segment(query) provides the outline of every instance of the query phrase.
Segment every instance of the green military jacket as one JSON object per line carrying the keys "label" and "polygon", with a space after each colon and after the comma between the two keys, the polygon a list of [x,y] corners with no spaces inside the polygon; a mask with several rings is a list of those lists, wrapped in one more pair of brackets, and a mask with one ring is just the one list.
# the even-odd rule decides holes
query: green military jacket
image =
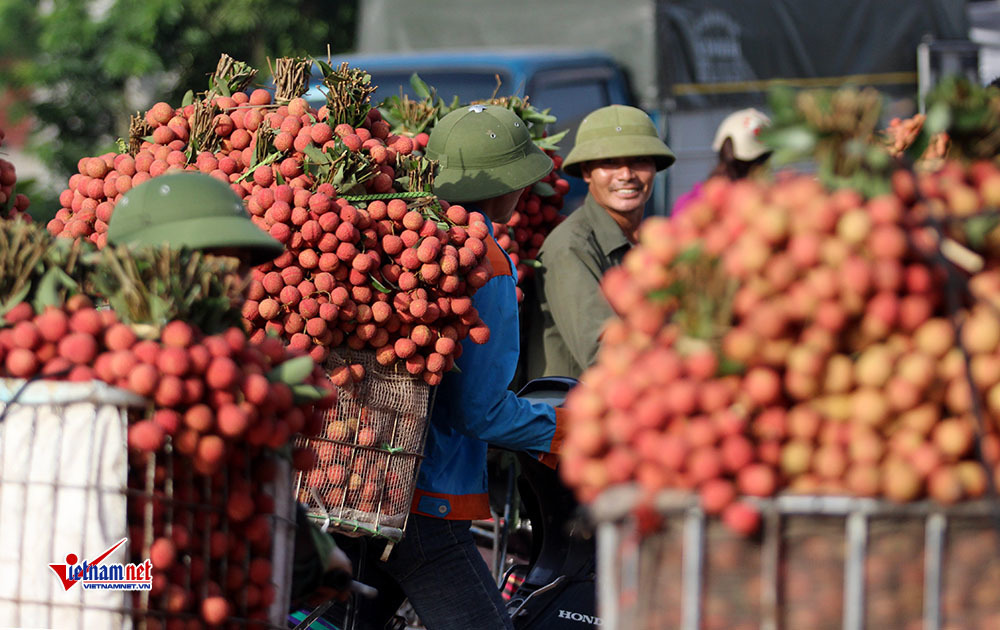
{"label": "green military jacket", "polygon": [[589,194],[584,203],[546,237],[538,255],[540,266],[536,274],[537,300],[539,307],[542,352],[538,352],[537,335],[529,358],[528,377],[549,376],[564,376],[576,378],[594,362],[603,325],[614,312],[600,291],[600,281],[606,270],[620,264],[631,244],[612,217]]}

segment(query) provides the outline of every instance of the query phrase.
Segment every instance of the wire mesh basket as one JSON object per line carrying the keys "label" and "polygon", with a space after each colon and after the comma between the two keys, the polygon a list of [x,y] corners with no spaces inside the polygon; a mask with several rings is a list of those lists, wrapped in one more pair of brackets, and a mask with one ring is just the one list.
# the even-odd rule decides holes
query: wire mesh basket
{"label": "wire mesh basket", "polygon": [[662,493],[656,508],[666,518],[661,528],[646,533],[629,513],[639,496],[633,487],[624,486],[607,491],[590,507],[597,529],[598,559],[598,602],[602,628],[637,630],[837,629],[936,630],[1000,628],[1000,507],[995,502],[979,501],[945,507],[930,501],[908,504],[845,497],[785,496],[755,501],[762,513],[762,529],[757,537],[744,538],[730,532],[716,518],[706,518],[694,497],[680,493]]}
{"label": "wire mesh basket", "polygon": [[[233,586],[230,576],[242,572],[245,594],[253,565],[259,580],[266,573],[269,586],[256,590],[271,603],[252,608],[245,599],[230,601],[229,627],[284,628],[290,590],[293,525],[290,466],[287,460],[270,454],[236,456],[223,475],[196,475],[188,458],[177,455],[169,444],[160,453],[141,455],[127,448],[128,415],[147,403],[142,398],[100,382],[76,383],[0,379],[0,547],[0,627],[93,628],[156,628],[178,623],[205,628],[197,604],[206,594]],[[259,504],[252,505],[259,530],[266,532],[267,541],[257,542],[257,557],[267,557],[254,565],[254,544],[245,537],[245,528],[230,522],[226,510],[233,485],[254,484]],[[176,543],[176,556],[169,570],[146,565],[155,538],[168,536]],[[131,582],[148,582],[147,590],[121,590],[114,569],[121,566],[127,582],[129,565],[152,568]],[[108,569],[96,588],[84,577],[67,583],[60,579],[85,563]],[[265,484],[254,483],[253,469],[271,467],[274,477]],[[228,553],[223,559],[212,555],[223,542]],[[244,544],[242,555],[230,547]]]}
{"label": "wire mesh basket", "polygon": [[315,451],[318,464],[313,470],[296,474],[296,497],[307,506],[310,516],[342,533],[378,537],[397,542],[402,538],[413,497],[419,464],[422,458],[428,423],[428,415],[434,389],[423,381],[395,368],[383,366],[376,361],[374,353],[343,350],[330,360],[362,364],[366,375],[360,383],[338,388],[338,404],[327,413],[323,435],[312,438],[298,437],[298,443]]}
{"label": "wire mesh basket", "polygon": [[292,474],[289,460],[269,450],[254,449],[246,445],[230,445],[226,464],[211,476],[197,473],[190,457],[178,452],[171,442],[155,454],[130,452],[128,495],[128,518],[132,552],[131,561],[137,563],[152,557],[157,540],[170,540],[177,552],[172,565],[162,570],[154,569],[153,589],[135,593],[130,604],[132,620],[139,629],[170,627],[172,622],[182,621],[205,628],[200,603],[213,596],[222,596],[229,604],[228,628],[285,628],[291,590],[294,535],[294,505],[291,493]]}

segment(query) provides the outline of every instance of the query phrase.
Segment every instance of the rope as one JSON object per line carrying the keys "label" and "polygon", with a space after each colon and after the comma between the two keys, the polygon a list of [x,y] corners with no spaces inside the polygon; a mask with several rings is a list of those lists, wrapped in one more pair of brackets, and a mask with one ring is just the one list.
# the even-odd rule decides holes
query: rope
{"label": "rope", "polygon": [[368,201],[395,199],[401,199],[427,197],[432,197],[436,196],[432,193],[421,191],[414,191],[410,192],[404,192],[384,193],[341,197],[349,202]]}
{"label": "rope", "polygon": [[434,210],[433,214],[437,215],[433,219],[440,222],[444,220],[442,207],[433,193],[422,191],[414,191],[410,192],[400,192],[347,196],[341,197],[350,203],[361,202],[367,202],[379,200],[408,199],[431,198],[433,201],[427,205]]}

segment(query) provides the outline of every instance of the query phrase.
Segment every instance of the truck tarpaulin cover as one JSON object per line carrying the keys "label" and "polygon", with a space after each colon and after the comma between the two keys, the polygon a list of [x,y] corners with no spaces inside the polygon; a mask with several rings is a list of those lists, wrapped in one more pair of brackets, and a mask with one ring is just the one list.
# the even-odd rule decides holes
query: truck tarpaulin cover
{"label": "truck tarpaulin cover", "polygon": [[886,91],[909,95],[916,93],[916,48],[926,34],[938,39],[966,39],[968,30],[965,2],[952,0],[675,0],[657,4],[660,58],[667,61],[660,66],[660,84],[668,87],[680,109],[712,105],[724,98],[728,106],[739,100],[758,101],[762,92],[778,80],[801,87],[830,86],[849,82],[861,85],[874,85]]}
{"label": "truck tarpaulin cover", "polygon": [[738,106],[741,101],[758,103],[773,80],[789,80],[794,85],[839,85],[845,76],[904,97],[916,94],[916,48],[925,34],[940,39],[967,39],[966,0],[611,0],[365,0],[359,7],[358,51],[380,53],[433,49],[534,48],[587,48],[608,52],[627,70],[640,105],[648,109],[662,108],[672,96],[679,107]]}

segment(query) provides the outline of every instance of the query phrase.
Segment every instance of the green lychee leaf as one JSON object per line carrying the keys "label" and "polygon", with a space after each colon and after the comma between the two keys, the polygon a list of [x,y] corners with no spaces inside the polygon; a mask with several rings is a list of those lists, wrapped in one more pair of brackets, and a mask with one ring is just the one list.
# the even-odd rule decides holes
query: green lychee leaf
{"label": "green lychee leaf", "polygon": [[780,154],[790,156],[792,162],[801,156],[811,154],[815,147],[818,139],[816,133],[804,124],[780,128],[762,129],[759,138],[764,144],[777,150],[772,159],[776,159]]}
{"label": "green lychee leaf", "polygon": [[296,405],[318,401],[325,397],[326,392],[318,387],[307,384],[296,384],[291,386],[293,396],[293,400]]}
{"label": "green lychee leaf", "polygon": [[532,192],[542,197],[550,197],[556,195],[556,191],[549,183],[542,181],[538,181],[532,187]]}
{"label": "green lychee leaf", "polygon": [[149,312],[151,322],[166,322],[171,313],[171,305],[167,300],[155,294],[150,294],[148,298]]}
{"label": "green lychee leaf", "polygon": [[315,63],[320,67],[324,74],[324,76],[331,74],[334,72],[333,68],[327,63],[319,59],[314,59]]}
{"label": "green lychee leaf", "polygon": [[369,274],[369,278],[371,282],[373,287],[380,292],[384,294],[390,294],[391,290],[387,288],[373,276],[374,275]]}
{"label": "green lychee leaf", "polygon": [[427,84],[419,77],[417,73],[413,73],[410,78],[410,85],[417,97],[421,99],[427,99],[431,98],[431,92]]}
{"label": "green lychee leaf", "polygon": [[698,243],[690,246],[678,254],[674,259],[674,264],[681,263],[681,264],[695,262],[702,256],[702,248]]}
{"label": "green lychee leaf", "polygon": [[746,366],[740,362],[725,356],[720,356],[717,369],[717,376],[741,375],[745,372]]}
{"label": "green lychee leaf", "polygon": [[914,163],[920,160],[926,151],[931,141],[932,135],[928,130],[926,124],[921,129],[915,139],[904,152],[905,157],[909,162]]}
{"label": "green lychee leaf", "polygon": [[270,382],[281,382],[290,386],[294,386],[303,383],[313,371],[315,364],[312,358],[308,356],[300,356],[285,361],[271,369],[266,376]]}
{"label": "green lychee leaf", "polygon": [[940,102],[931,106],[927,113],[926,118],[922,127],[922,131],[926,131],[930,135],[945,131],[949,128],[952,118],[951,108],[945,103]]}
{"label": "green lychee leaf", "polygon": [[214,89],[218,93],[223,96],[227,97],[231,97],[232,95],[228,85],[220,81],[217,76],[212,76],[210,80],[210,88]]}
{"label": "green lychee leaf", "polygon": [[51,267],[43,275],[39,281],[32,304],[36,313],[42,313],[47,306],[58,306],[63,302],[60,289],[64,288],[71,289],[79,287],[77,282],[59,267]]}
{"label": "green lychee leaf", "polygon": [[647,297],[650,301],[657,302],[663,302],[679,297],[686,292],[687,287],[685,283],[678,280],[663,288],[650,291],[647,293]]}
{"label": "green lychee leaf", "polygon": [[963,226],[965,234],[972,249],[981,250],[985,245],[987,235],[997,227],[1000,223],[1000,216],[993,214],[988,215],[974,216],[964,221]]}
{"label": "green lychee leaf", "polygon": [[520,117],[527,122],[541,124],[548,124],[556,122],[557,118],[554,116],[532,109],[526,109],[521,112]]}
{"label": "green lychee leaf", "polygon": [[558,143],[565,137],[569,130],[567,129],[555,134],[534,140],[535,145],[544,150],[555,151],[559,149]]}

